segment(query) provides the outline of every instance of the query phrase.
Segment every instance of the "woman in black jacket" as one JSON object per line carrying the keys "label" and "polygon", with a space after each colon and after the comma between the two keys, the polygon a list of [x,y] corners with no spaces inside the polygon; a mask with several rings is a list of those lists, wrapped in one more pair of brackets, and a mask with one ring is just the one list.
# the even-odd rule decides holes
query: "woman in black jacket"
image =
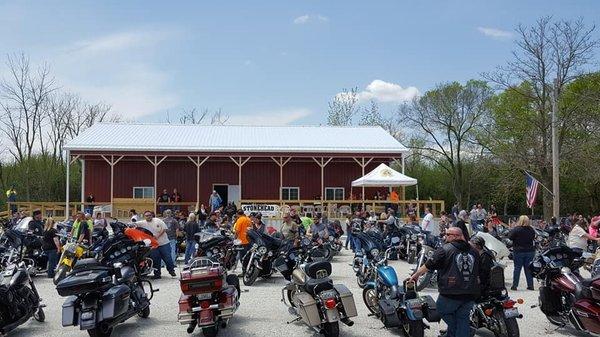
{"label": "woman in black jacket", "polygon": [[188,262],[195,252],[195,246],[196,242],[194,238],[196,233],[200,232],[200,226],[196,220],[196,216],[194,213],[190,213],[187,220],[186,224],[184,226],[184,231],[186,234],[186,243],[185,260],[185,264],[188,264]]}
{"label": "woman in black jacket", "polygon": [[526,215],[521,215],[518,220],[515,227],[509,232],[508,237],[513,243],[513,258],[514,266],[512,290],[516,290],[519,284],[519,280],[522,268],[524,269],[528,290],[534,290],[533,285],[533,277],[529,269],[529,265],[535,256],[535,251],[534,240],[536,235],[535,231],[530,225],[530,220]]}

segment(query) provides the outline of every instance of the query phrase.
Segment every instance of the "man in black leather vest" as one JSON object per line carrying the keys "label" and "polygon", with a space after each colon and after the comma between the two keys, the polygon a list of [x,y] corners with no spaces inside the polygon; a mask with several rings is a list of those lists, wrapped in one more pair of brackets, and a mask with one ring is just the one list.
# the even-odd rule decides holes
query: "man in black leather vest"
{"label": "man in black leather vest", "polygon": [[479,271],[479,253],[466,242],[461,230],[456,227],[451,227],[446,232],[446,244],[434,252],[433,257],[429,260],[412,275],[411,279],[415,281],[423,274],[430,270],[438,270],[438,284],[439,296],[437,302],[437,308],[439,313],[448,326],[446,337],[470,337],[470,312],[480,292]]}

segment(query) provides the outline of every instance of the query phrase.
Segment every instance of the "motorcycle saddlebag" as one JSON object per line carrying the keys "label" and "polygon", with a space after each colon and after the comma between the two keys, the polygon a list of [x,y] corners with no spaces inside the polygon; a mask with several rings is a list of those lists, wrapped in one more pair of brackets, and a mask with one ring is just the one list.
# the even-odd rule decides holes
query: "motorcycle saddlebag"
{"label": "motorcycle saddlebag", "polygon": [[441,320],[441,316],[439,314],[437,310],[436,303],[431,296],[427,295],[425,296],[420,296],[420,300],[422,304],[422,309],[424,318],[430,323],[434,322],[438,322]]}
{"label": "motorcycle saddlebag", "polygon": [[76,296],[69,296],[65,301],[62,306],[62,325],[63,327],[67,326],[71,326],[78,325],[78,315],[76,315],[76,310],[75,306],[77,298]]}
{"label": "motorcycle saddlebag", "polygon": [[[575,314],[583,326],[583,328],[589,332],[596,334],[600,334],[600,306],[592,300],[588,299],[583,299],[576,302],[572,311],[571,315]],[[573,321],[573,318],[570,319]]]}
{"label": "motorcycle saddlebag", "polygon": [[130,297],[130,290],[128,286],[124,285],[118,285],[109,289],[103,294],[102,301],[102,314],[104,319],[111,319],[117,317],[122,314],[126,312],[129,307]]}
{"label": "motorcycle saddlebag", "polygon": [[106,286],[109,285],[112,280],[108,270],[104,269],[75,271],[59,282],[56,288],[59,295],[62,296],[68,296],[81,294],[101,289]]}
{"label": "motorcycle saddlebag", "polygon": [[340,297],[345,313],[348,318],[357,316],[358,315],[355,303],[352,292],[344,285],[340,284],[335,284],[334,289],[336,290]]}
{"label": "motorcycle saddlebag", "polygon": [[539,290],[540,310],[546,315],[557,315],[561,308],[561,304],[560,297],[557,293],[553,292],[550,287],[544,286],[540,286]]}
{"label": "motorcycle saddlebag", "polygon": [[381,315],[381,319],[384,324],[385,328],[392,328],[401,326],[401,322],[395,307],[392,301],[385,299],[379,301],[379,310]]}
{"label": "motorcycle saddlebag", "polygon": [[310,326],[319,326],[321,323],[321,321],[316,301],[309,293],[301,292],[294,295],[293,299],[294,303],[298,309],[298,313],[302,318],[305,323]]}

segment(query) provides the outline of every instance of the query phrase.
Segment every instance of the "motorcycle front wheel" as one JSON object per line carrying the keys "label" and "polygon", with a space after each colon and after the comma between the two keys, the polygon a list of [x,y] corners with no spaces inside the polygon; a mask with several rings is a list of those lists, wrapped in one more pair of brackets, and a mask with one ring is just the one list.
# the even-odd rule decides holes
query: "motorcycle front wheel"
{"label": "motorcycle front wheel", "polygon": [[98,327],[91,329],[87,330],[88,333],[90,337],[108,337],[112,334],[113,328],[111,327],[109,328]]}
{"label": "motorcycle front wheel", "polygon": [[424,337],[424,325],[422,321],[408,321],[407,323],[403,325],[403,330],[404,334],[408,337]]}
{"label": "motorcycle front wheel", "polygon": [[408,256],[407,261],[410,264],[414,264],[416,260],[416,252],[412,251],[411,251]]}
{"label": "motorcycle front wheel", "polygon": [[218,332],[218,325],[213,325],[215,326],[206,327],[202,328],[202,332],[203,336],[208,337],[213,337],[217,336]]}
{"label": "motorcycle front wheel", "polygon": [[519,337],[520,335],[519,327],[516,318],[505,318],[503,313],[497,311],[494,316],[500,325],[502,331],[493,331],[496,337]]}
{"label": "motorcycle front wheel", "polygon": [[252,263],[251,263],[246,270],[246,271],[243,276],[243,281],[244,285],[248,286],[252,286],[255,282],[259,275],[259,269]]}
{"label": "motorcycle front wheel", "polygon": [[377,295],[375,289],[364,289],[363,292],[363,300],[369,311],[373,314],[377,314],[379,310],[378,305],[378,300]]}
{"label": "motorcycle front wheel", "polygon": [[41,307],[37,309],[33,316],[34,319],[39,322],[44,322],[45,320],[45,314],[42,308]]}
{"label": "motorcycle front wheel", "polygon": [[338,337],[339,335],[339,324],[336,320],[336,322],[329,322],[325,323],[322,325],[323,335],[326,337]]}
{"label": "motorcycle front wheel", "polygon": [[150,306],[148,305],[147,307],[143,309],[139,312],[138,311],[138,316],[141,318],[148,318],[150,315]]}
{"label": "motorcycle front wheel", "polygon": [[360,275],[357,275],[357,283],[360,288],[364,288],[367,282],[367,281],[366,277],[362,274],[358,274]]}

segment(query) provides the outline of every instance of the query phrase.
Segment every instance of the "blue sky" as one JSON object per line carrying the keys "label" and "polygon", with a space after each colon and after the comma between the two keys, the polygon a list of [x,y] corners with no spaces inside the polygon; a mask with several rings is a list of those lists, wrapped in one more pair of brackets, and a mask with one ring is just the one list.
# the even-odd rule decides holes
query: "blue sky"
{"label": "blue sky", "polygon": [[[519,23],[530,24],[543,15],[571,19],[582,17],[590,26],[600,19],[600,1],[322,1],[221,1],[155,2],[147,1],[0,1],[0,55],[24,51],[35,65],[47,61],[61,86],[93,102],[102,101],[112,105],[113,111],[130,120],[160,122],[165,120],[167,112],[174,118],[182,108],[223,109],[233,124],[320,124],[326,121],[327,102],[344,88],[359,87],[363,101],[374,99],[387,111],[392,111],[397,104],[431,88],[437,83],[474,78],[507,60],[513,47],[513,30]],[[6,70],[2,64],[0,75]]]}

